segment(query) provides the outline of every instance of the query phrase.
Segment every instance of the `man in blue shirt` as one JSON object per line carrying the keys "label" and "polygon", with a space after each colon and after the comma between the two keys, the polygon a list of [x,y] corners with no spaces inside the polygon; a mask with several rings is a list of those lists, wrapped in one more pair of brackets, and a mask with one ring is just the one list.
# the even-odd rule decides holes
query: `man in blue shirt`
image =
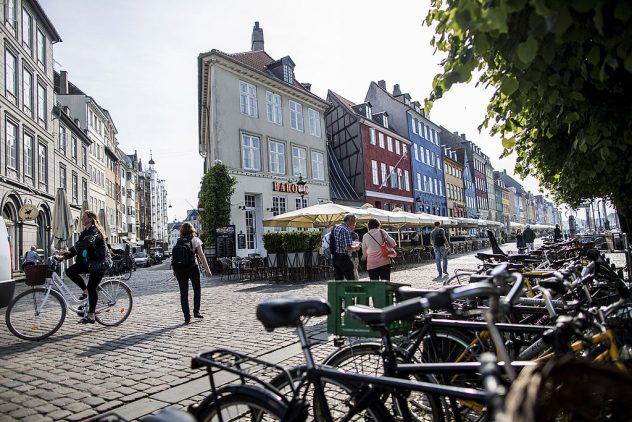
{"label": "man in blue shirt", "polygon": [[356,216],[352,214],[347,214],[344,218],[342,223],[334,226],[333,233],[333,240],[334,246],[333,251],[333,258],[334,276],[336,280],[355,280],[353,261],[351,259],[351,254],[355,251],[357,251],[362,247],[357,241],[354,247],[352,233],[356,224]]}

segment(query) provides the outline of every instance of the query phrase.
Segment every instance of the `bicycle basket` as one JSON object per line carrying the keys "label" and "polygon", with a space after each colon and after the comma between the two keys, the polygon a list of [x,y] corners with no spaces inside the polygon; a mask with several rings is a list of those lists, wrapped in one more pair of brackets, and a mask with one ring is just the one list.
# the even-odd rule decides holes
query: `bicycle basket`
{"label": "bicycle basket", "polygon": [[26,276],[25,284],[28,286],[32,286],[41,285],[45,284],[48,273],[48,268],[49,268],[47,264],[37,264],[24,267],[24,271]]}

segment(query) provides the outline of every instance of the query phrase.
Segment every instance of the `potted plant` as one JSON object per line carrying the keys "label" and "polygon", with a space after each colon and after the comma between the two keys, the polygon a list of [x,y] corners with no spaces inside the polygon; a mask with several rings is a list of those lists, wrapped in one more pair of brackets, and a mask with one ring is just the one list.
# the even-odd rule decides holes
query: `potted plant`
{"label": "potted plant", "polygon": [[295,268],[304,267],[305,263],[305,252],[309,250],[310,245],[309,240],[309,235],[303,231],[294,231],[290,232],[283,233],[283,248],[287,257],[287,264],[289,268]]}
{"label": "potted plant", "polygon": [[283,232],[269,232],[263,234],[263,238],[264,248],[266,249],[268,260],[268,267],[273,268],[278,267],[280,262],[282,262],[280,259],[284,251],[283,244]]}
{"label": "potted plant", "polygon": [[304,233],[306,233],[308,237],[308,248],[306,254],[306,259],[307,265],[311,267],[315,267],[318,263],[319,254],[319,250],[322,244],[322,235],[321,231],[308,231]]}

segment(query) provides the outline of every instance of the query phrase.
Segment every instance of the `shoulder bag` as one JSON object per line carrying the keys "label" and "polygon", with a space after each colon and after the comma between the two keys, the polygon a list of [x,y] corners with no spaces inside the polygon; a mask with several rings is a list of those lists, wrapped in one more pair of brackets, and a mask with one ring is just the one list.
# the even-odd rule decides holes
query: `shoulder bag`
{"label": "shoulder bag", "polygon": [[391,245],[386,241],[383,230],[380,230],[382,237],[382,241],[381,243],[374,238],[371,234],[367,232],[373,239],[374,240],[379,244],[381,250],[380,251],[380,255],[384,257],[391,258],[395,258],[397,255],[397,253]]}

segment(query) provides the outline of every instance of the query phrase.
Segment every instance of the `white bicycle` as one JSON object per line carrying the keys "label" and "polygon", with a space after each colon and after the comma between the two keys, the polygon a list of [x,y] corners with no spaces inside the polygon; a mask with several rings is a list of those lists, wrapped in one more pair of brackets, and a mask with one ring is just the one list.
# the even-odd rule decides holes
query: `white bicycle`
{"label": "white bicycle", "polygon": [[[49,264],[36,265],[25,267],[26,283],[30,288],[19,294],[11,301],[6,311],[6,323],[12,334],[19,338],[26,340],[42,340],[52,335],[60,328],[64,321],[68,310],[85,317],[88,311],[88,299],[81,299],[74,294],[57,273],[60,265],[57,261],[51,258]],[[110,277],[103,280],[98,287],[98,299],[95,314],[96,322],[106,326],[117,326],[127,319],[131,312],[133,302],[131,290],[119,277]]]}

